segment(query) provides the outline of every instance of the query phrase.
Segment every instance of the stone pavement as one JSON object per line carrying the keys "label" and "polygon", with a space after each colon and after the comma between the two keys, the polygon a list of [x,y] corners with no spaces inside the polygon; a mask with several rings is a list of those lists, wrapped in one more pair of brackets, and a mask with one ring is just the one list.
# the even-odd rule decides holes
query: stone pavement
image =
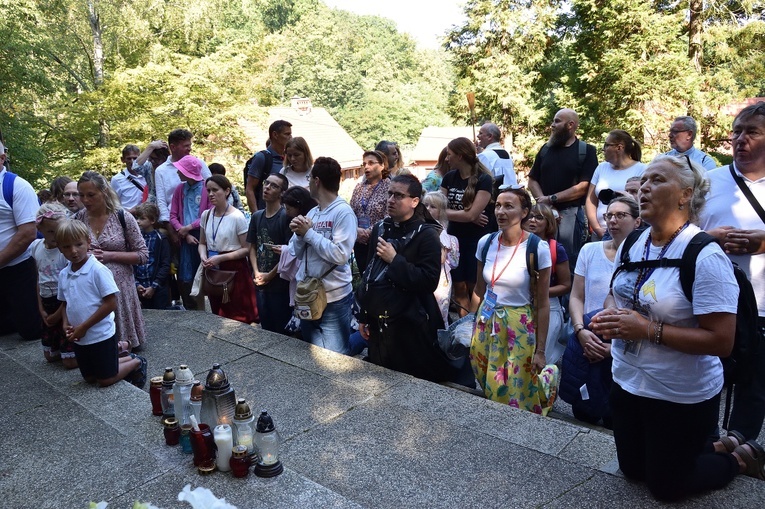
{"label": "stone pavement", "polygon": [[[236,479],[226,472],[200,477],[187,454],[165,445],[159,418],[152,416],[148,393],[123,382],[102,390],[86,385],[77,372],[44,362],[39,342],[23,342],[15,337],[0,337],[0,416],[0,508],[86,508],[89,501],[108,501],[110,509],[129,508],[136,499],[165,508],[191,507],[176,500],[184,485],[203,486],[240,508],[360,508],[623,507],[632,509],[659,506],[643,486],[628,482],[618,475],[612,436],[556,418],[544,418],[500,405],[468,393],[424,381],[311,346],[303,342],[200,312],[146,311],[150,340],[143,353],[148,359],[150,376],[160,375],[165,367],[186,363],[201,381],[214,362],[221,362],[238,396],[245,397],[255,411],[268,408],[284,440],[282,459],[286,471],[275,479]],[[741,476],[727,488],[674,507],[765,507],[765,483]]]}

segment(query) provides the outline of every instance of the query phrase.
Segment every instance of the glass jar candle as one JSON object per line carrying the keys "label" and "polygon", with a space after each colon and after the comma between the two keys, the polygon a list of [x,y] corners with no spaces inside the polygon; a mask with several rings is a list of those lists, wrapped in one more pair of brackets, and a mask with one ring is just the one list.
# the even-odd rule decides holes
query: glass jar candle
{"label": "glass jar candle", "polygon": [[194,459],[194,465],[198,467],[203,464],[210,462],[214,464],[215,456],[215,444],[212,432],[209,425],[203,423],[198,425],[199,431],[193,429],[190,433],[190,438]]}
{"label": "glass jar candle", "polygon": [[152,408],[152,415],[159,416],[163,415],[162,402],[161,403],[162,384],[163,378],[160,376],[151,378],[150,383],[150,397]]}
{"label": "glass jar candle", "polygon": [[229,461],[230,467],[234,477],[240,478],[245,477],[249,474],[249,469],[251,465],[251,460],[248,454],[247,446],[237,445],[232,448],[232,456]]}
{"label": "glass jar candle", "polygon": [[192,454],[193,452],[191,444],[191,432],[192,428],[191,424],[185,424],[180,427],[180,443],[183,453],[188,454]]}
{"label": "glass jar candle", "polygon": [[178,422],[175,418],[166,418],[164,421],[164,433],[166,444],[172,446],[178,445],[180,440],[181,431]]}

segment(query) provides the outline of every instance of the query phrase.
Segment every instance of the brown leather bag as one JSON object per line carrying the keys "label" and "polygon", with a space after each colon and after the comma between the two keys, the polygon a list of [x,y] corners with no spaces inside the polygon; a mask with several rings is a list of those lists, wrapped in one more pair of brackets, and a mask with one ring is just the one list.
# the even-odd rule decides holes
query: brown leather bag
{"label": "brown leather bag", "polygon": [[202,285],[203,292],[208,296],[221,298],[224,305],[230,301],[230,297],[235,281],[236,271],[230,271],[211,268],[206,268],[203,270]]}

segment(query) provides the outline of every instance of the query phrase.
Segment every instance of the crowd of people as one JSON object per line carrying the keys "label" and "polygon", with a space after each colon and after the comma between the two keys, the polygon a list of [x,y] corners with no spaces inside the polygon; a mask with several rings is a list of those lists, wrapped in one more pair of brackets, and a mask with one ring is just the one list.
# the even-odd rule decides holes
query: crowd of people
{"label": "crowd of people", "polygon": [[[331,156],[314,158],[305,139],[293,136],[290,123],[279,119],[270,126],[267,146],[246,163],[243,201],[222,165],[192,156],[192,133],[180,128],[143,149],[127,144],[121,155],[124,168],[110,180],[89,170],[76,181],[58,176],[44,195],[3,167],[0,206],[0,291],[3,333],[16,331],[25,339],[41,338],[46,360],[79,369],[86,380],[108,385],[123,379],[142,387],[146,379],[146,331],[141,308],[204,310],[207,301],[213,313],[346,354],[366,353],[370,362],[429,380],[476,386],[491,400],[547,416],[560,392],[579,420],[613,429],[620,468],[627,477],[644,481],[657,499],[676,500],[728,484],[739,473],[765,480],[765,450],[756,442],[765,418],[765,214],[759,204],[765,200],[765,102],[745,107],[734,119],[732,132],[733,164],[717,168],[712,157],[693,146],[698,128],[692,117],[677,117],[668,130],[672,151],[643,164],[641,146],[629,133],[615,128],[606,136],[600,165],[595,147],[577,138],[578,116],[572,109],[559,110],[552,121],[550,138],[537,153],[526,186],[519,185],[511,154],[500,144],[501,130],[493,123],[482,124],[475,141],[457,137],[443,148],[436,166],[422,182],[405,167],[398,144],[384,140],[362,155],[363,174],[348,203],[339,194],[342,167]],[[754,372],[736,385],[727,434],[721,435],[718,420],[724,370],[720,361],[733,350],[739,292],[732,261],[742,268],[751,282],[760,318],[750,354]],[[650,261],[680,258],[702,229],[715,239],[697,253],[692,292],[682,287],[679,267]],[[439,332],[467,315],[473,331],[463,355],[452,355],[439,340]]]}

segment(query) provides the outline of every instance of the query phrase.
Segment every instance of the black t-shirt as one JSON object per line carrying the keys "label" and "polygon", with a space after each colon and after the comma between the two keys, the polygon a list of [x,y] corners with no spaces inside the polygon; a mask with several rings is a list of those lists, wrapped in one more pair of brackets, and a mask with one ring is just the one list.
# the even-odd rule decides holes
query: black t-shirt
{"label": "black t-shirt", "polygon": [[[569,146],[550,146],[543,158],[538,152],[530,173],[530,178],[538,182],[545,197],[558,193],[585,181],[589,182],[598,164],[597,157],[597,152],[594,146],[588,144],[584,161],[580,167],[579,160],[579,139]],[[578,200],[557,203],[556,208],[561,209],[584,204],[586,196]]]}
{"label": "black t-shirt", "polygon": [[[279,262],[279,256],[270,249],[266,244],[287,245],[292,234],[289,228],[289,222],[284,207],[270,218],[265,216],[265,210],[259,210],[252,216],[246,240],[255,247],[258,268],[261,272],[266,273],[273,269]],[[289,282],[283,279],[278,274],[268,284],[258,289],[268,292],[287,292],[289,288]]]}
{"label": "black t-shirt", "polygon": [[[452,210],[464,210],[462,199],[468,184],[468,179],[462,179],[458,170],[451,170],[442,178],[441,187],[447,190],[448,209]],[[447,231],[450,234],[455,236],[459,239],[463,237],[468,238],[478,238],[490,232],[490,228],[494,215],[494,205],[490,201],[485,208],[484,212],[489,218],[489,223],[484,227],[480,227],[473,223],[467,223],[454,221],[450,221]],[[490,175],[483,173],[479,176],[476,188],[476,193],[479,191],[487,191],[490,195],[492,192],[493,179]]]}

